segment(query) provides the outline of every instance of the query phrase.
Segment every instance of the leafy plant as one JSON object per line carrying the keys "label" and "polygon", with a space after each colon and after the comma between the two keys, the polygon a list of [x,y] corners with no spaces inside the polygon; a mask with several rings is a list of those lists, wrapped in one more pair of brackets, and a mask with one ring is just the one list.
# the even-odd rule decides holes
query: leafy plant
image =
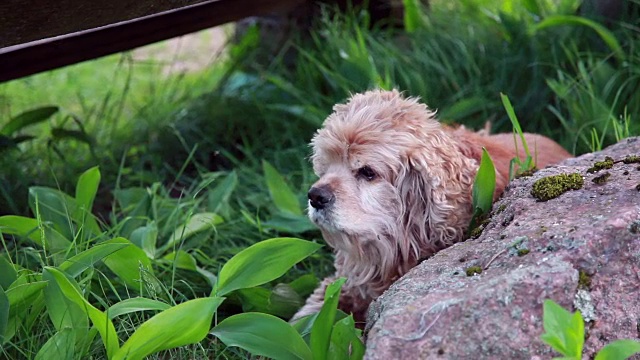
{"label": "leafy plant", "polygon": [[492,160],[486,149],[483,146],[483,150],[480,165],[474,181],[472,192],[472,199],[473,213],[469,229],[470,232],[477,227],[480,220],[490,212],[492,206],[496,183],[496,177],[495,168]]}
{"label": "leafy plant", "polygon": [[[570,313],[552,300],[546,299],[543,305],[543,324],[545,333],[541,335],[541,339],[559,353],[565,356],[561,359],[572,359],[577,360],[582,359],[582,355],[585,336],[584,322],[580,312]],[[640,353],[640,342],[633,340],[617,340],[604,346],[595,356],[595,360],[613,360],[626,359],[635,354]]]}
{"label": "leafy plant", "polygon": [[[337,301],[344,278],[327,289],[327,302],[318,316],[314,318],[310,347],[294,327],[274,315],[252,312],[228,316],[210,331],[213,320],[226,297],[239,298],[243,291],[256,294],[268,291],[260,286],[279,278],[294,265],[318,250],[322,245],[294,238],[275,238],[259,242],[237,253],[222,266],[217,277],[198,267],[194,257],[180,248],[184,238],[192,237],[217,221],[215,214],[198,213],[186,218],[186,223],[170,233],[164,247],[156,245],[157,227],[148,224],[130,231],[135,243],[123,237],[108,238],[91,212],[101,176],[98,168],[91,168],[79,177],[75,197],[56,190],[42,187],[32,188],[31,195],[35,218],[12,216],[0,216],[0,230],[5,234],[25,239],[55,261],[43,266],[41,272],[24,269],[0,256],[0,341],[6,345],[29,329],[20,324],[26,319],[46,314],[54,329],[37,353],[35,358],[45,358],[53,353],[65,357],[86,356],[96,335],[101,337],[106,359],[140,359],[159,352],[201,342],[209,333],[218,337],[229,346],[238,346],[257,355],[285,358],[323,359],[339,357],[361,358],[363,347],[353,320],[336,319]],[[171,260],[175,266],[199,272],[212,283],[211,295],[187,300],[174,304],[152,298],[161,285],[154,275],[154,269]],[[91,294],[91,285],[103,265],[117,276],[128,291],[133,291],[141,295],[111,302]],[[150,317],[142,316],[125,341],[119,331],[122,316],[139,316],[148,312],[156,313]],[[297,290],[316,286],[315,281],[300,278],[285,287],[298,298]],[[323,352],[311,354],[317,339],[323,339]]]}

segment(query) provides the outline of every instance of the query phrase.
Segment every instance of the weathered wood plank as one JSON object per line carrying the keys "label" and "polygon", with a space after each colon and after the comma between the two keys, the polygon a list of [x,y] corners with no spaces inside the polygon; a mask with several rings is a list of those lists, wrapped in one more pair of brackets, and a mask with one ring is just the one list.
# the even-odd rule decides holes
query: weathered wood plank
{"label": "weathered wood plank", "polygon": [[[11,46],[0,48],[0,82],[9,80],[126,50],[255,15],[289,8],[305,0],[211,0],[207,1],[191,0],[144,0],[134,1],[112,0],[112,4],[87,0],[81,2],[65,0],[59,2],[48,2],[41,0],[24,1],[9,0],[0,4],[0,44],[19,43]],[[22,43],[26,40],[54,34],[63,35]],[[6,23],[15,24],[16,29],[8,31]],[[188,6],[170,9],[177,4]],[[171,10],[153,13],[166,8]],[[143,17],[131,18],[146,13]],[[22,20],[14,18],[24,16]],[[11,39],[5,39],[7,33]]]}

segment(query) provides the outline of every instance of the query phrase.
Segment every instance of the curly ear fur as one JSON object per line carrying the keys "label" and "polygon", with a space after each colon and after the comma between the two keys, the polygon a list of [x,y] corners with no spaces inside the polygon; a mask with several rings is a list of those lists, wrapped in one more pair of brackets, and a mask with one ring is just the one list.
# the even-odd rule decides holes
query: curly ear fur
{"label": "curly ear fur", "polygon": [[471,197],[471,189],[478,166],[476,161],[465,156],[457,149],[457,143],[442,129],[431,129],[427,135],[419,128],[414,135],[418,146],[408,150],[405,169],[398,178],[396,185],[403,200],[402,223],[405,237],[408,241],[410,250],[420,259],[427,257],[439,250],[461,240],[470,220],[472,210]]}

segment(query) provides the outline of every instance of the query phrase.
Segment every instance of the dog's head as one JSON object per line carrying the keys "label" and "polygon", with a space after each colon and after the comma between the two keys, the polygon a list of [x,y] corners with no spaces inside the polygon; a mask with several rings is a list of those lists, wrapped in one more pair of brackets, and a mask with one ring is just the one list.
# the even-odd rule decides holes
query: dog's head
{"label": "dog's head", "polygon": [[460,239],[470,216],[470,189],[478,164],[462,155],[457,145],[434,118],[434,113],[416,99],[405,98],[397,91],[381,91],[377,90],[355,95],[345,104],[336,105],[333,112],[312,140],[313,153],[312,158],[314,170],[320,179],[309,190],[309,216],[321,229],[326,241],[337,250],[338,260],[352,267],[362,262],[379,267],[379,274],[361,275],[360,281],[370,281],[372,277],[383,277],[393,273],[402,273],[420,259]]}

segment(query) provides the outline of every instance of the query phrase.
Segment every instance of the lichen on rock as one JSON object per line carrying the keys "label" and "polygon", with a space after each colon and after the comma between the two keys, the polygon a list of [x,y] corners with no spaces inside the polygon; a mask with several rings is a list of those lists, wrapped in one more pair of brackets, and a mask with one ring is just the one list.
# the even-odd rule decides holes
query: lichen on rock
{"label": "lichen on rock", "polygon": [[573,173],[569,174],[562,174],[545,177],[538,180],[532,186],[531,194],[539,200],[542,201],[546,201],[557,197],[570,190],[576,190],[581,189],[584,183],[583,177],[578,173]]}

